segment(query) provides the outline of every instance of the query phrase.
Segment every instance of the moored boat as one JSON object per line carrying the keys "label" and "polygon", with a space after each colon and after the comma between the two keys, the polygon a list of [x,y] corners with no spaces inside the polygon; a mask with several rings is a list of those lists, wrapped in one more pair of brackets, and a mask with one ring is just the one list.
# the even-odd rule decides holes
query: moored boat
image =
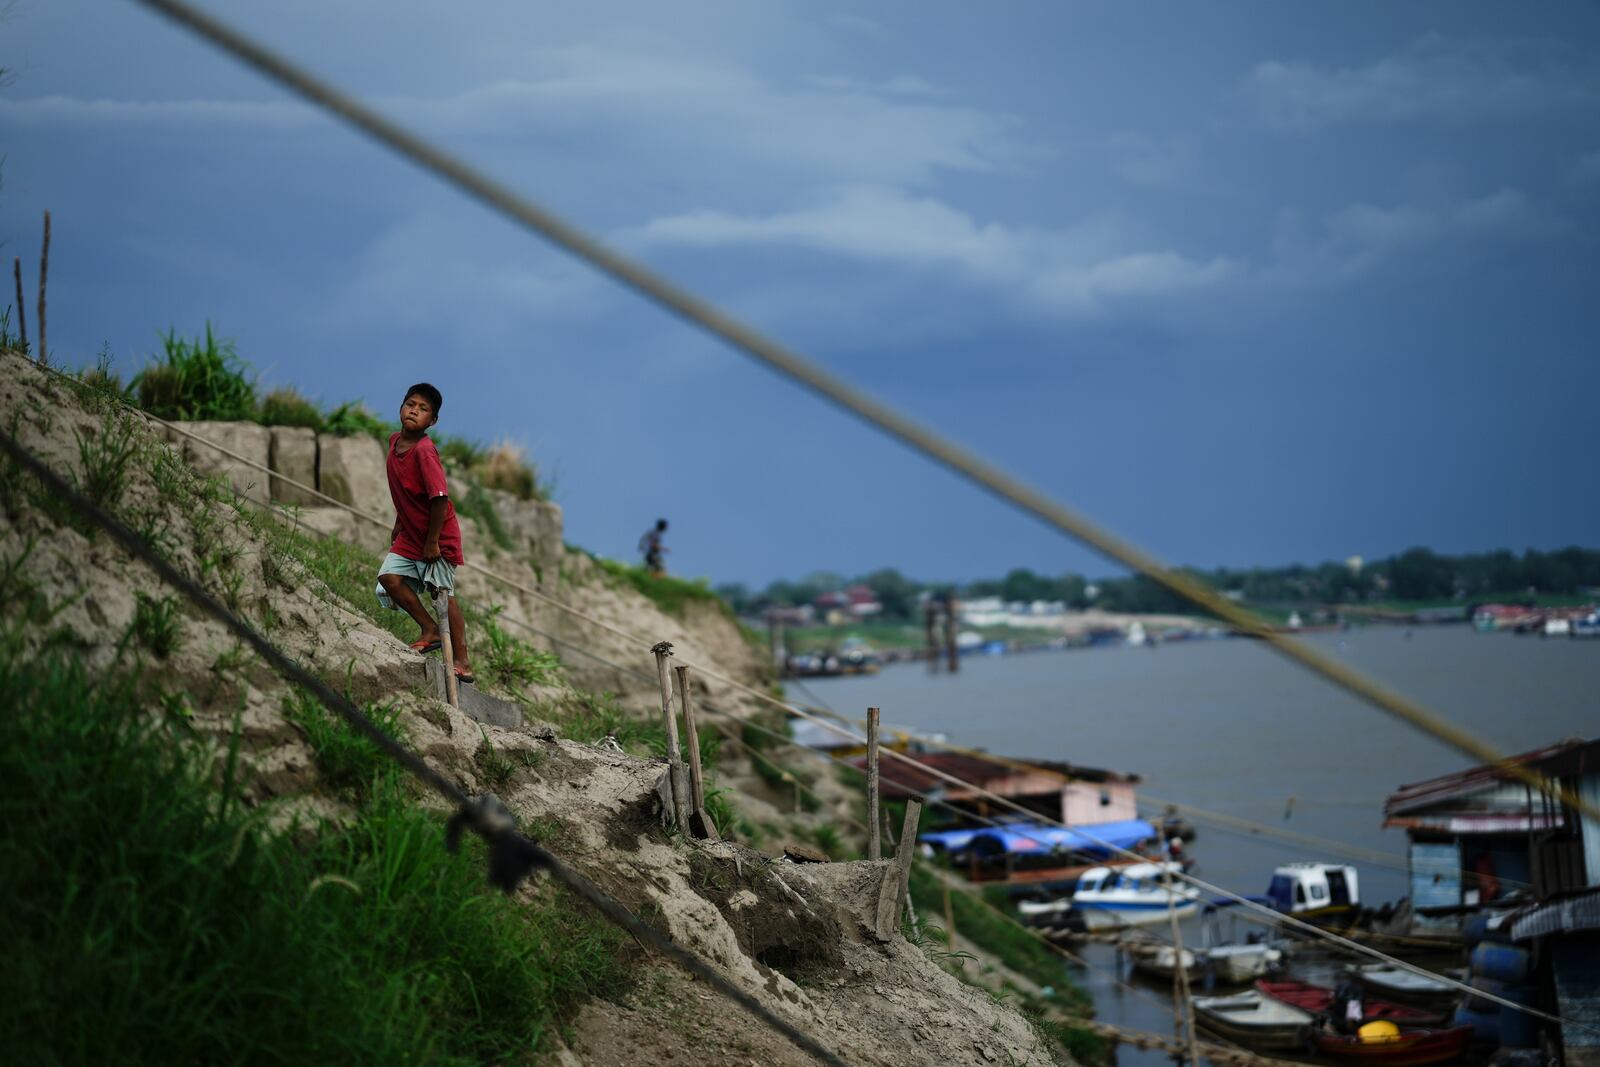
{"label": "moored boat", "polygon": [[1171,978],[1181,953],[1182,964],[1190,978],[1199,981],[1209,976],[1219,983],[1237,985],[1252,982],[1267,973],[1282,961],[1282,951],[1266,943],[1218,945],[1193,949],[1187,947],[1178,949],[1169,942],[1153,940],[1123,945],[1135,968],[1159,977]]}
{"label": "moored boat", "polygon": [[[1255,983],[1256,988],[1267,996],[1318,1015],[1330,1016],[1336,992],[1331,988],[1291,979],[1262,979]],[[1392,1022],[1403,1029],[1439,1028],[1446,1020],[1442,1013],[1380,999],[1365,998],[1362,1003],[1364,1023],[1381,1020]]]}
{"label": "moored boat", "polygon": [[1199,908],[1199,889],[1176,878],[1182,872],[1181,865],[1169,862],[1137,864],[1124,867],[1096,867],[1083,874],[1071,898],[1072,909],[1080,918],[1085,928],[1093,931],[1166,922],[1174,911],[1181,920]]}
{"label": "moored boat", "polygon": [[1197,1021],[1211,1031],[1256,1050],[1304,1050],[1310,1044],[1315,1026],[1315,1018],[1307,1011],[1265,996],[1257,990],[1223,996],[1200,996],[1192,999]]}
{"label": "moored boat", "polygon": [[1455,986],[1436,978],[1430,978],[1408,970],[1383,964],[1370,964],[1356,967],[1354,973],[1358,980],[1369,992],[1390,1000],[1437,1011],[1445,1011],[1451,1008],[1460,997],[1460,992]]}
{"label": "moored boat", "polygon": [[1410,1067],[1454,1061],[1462,1056],[1474,1031],[1469,1025],[1444,1029],[1421,1029],[1382,1035],[1359,1034],[1355,1035],[1339,1034],[1324,1029],[1315,1035],[1315,1046],[1319,1054],[1339,1059],[1357,1059],[1394,1067]]}

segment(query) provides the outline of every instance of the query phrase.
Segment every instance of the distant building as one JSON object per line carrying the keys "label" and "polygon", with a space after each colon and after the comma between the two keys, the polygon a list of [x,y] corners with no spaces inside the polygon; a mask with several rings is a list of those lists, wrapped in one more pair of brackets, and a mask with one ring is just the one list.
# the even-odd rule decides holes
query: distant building
{"label": "distant building", "polygon": [[831,624],[836,625],[873,616],[882,612],[882,606],[868,585],[854,585],[842,590],[821,594],[813,600],[813,607]]}
{"label": "distant building", "polygon": [[[1055,761],[1006,761],[956,752],[911,753],[915,765],[893,759],[882,764],[882,795],[893,799],[919,794],[941,800],[985,818],[1014,817],[1016,813],[1006,807],[993,804],[983,793],[999,795],[1047,818],[1078,826],[1137,819],[1136,786],[1139,776]],[[934,772],[941,772],[973,785],[951,785]]]}

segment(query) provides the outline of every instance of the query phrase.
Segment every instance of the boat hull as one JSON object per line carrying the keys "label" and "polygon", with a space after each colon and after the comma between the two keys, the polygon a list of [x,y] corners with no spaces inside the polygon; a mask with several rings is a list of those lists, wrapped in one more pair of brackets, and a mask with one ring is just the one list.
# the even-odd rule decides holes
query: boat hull
{"label": "boat hull", "polygon": [[1403,1067],[1450,1062],[1462,1056],[1473,1033],[1472,1027],[1464,1026],[1441,1030],[1419,1030],[1404,1032],[1382,1041],[1366,1041],[1357,1036],[1320,1033],[1314,1038],[1318,1054],[1347,1061],[1362,1061],[1394,1067]]}
{"label": "boat hull", "polygon": [[1310,1013],[1271,1000],[1255,992],[1224,997],[1197,997],[1192,1000],[1197,1022],[1210,1031],[1253,1049],[1303,1051],[1309,1048],[1316,1022]]}
{"label": "boat hull", "polygon": [[1093,932],[1152,925],[1170,921],[1172,911],[1181,920],[1195,913],[1198,908],[1197,902],[1190,900],[1181,901],[1172,906],[1164,902],[1157,904],[1113,904],[1083,903],[1073,900],[1073,910],[1078,913],[1086,930]]}

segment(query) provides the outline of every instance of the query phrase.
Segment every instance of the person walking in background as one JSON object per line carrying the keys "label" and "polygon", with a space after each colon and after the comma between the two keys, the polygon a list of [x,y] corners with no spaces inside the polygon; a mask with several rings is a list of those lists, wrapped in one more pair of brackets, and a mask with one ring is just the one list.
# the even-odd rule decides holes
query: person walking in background
{"label": "person walking in background", "polygon": [[662,545],[662,536],[669,526],[667,520],[663,518],[657,520],[656,524],[643,535],[639,542],[639,550],[643,556],[645,568],[652,576],[661,576],[664,572],[663,554],[669,551]]}

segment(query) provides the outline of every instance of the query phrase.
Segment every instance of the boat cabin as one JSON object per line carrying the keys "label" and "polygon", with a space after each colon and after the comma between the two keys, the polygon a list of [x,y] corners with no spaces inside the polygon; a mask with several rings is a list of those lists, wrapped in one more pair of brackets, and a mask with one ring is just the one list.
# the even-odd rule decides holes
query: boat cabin
{"label": "boat cabin", "polygon": [[1287,864],[1276,869],[1266,894],[1275,910],[1302,918],[1338,914],[1352,910],[1359,905],[1358,875],[1355,868],[1350,866],[1303,862]]}

